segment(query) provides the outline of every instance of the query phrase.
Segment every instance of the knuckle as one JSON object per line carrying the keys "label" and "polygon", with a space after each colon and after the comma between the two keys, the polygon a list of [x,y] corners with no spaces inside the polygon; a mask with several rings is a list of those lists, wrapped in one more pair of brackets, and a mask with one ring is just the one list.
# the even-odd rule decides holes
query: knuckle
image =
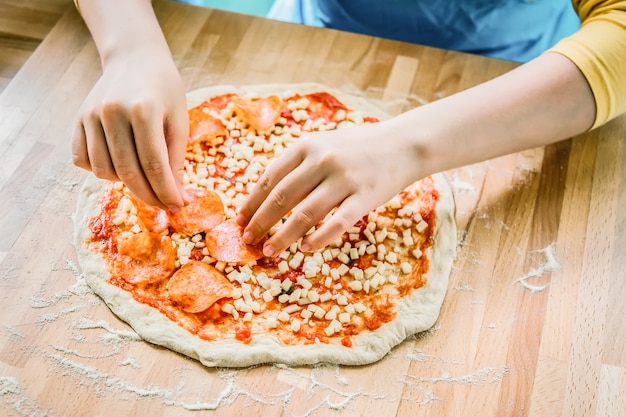
{"label": "knuckle", "polygon": [[155,111],[155,106],[151,100],[140,100],[133,103],[130,107],[130,112],[133,118],[141,120],[147,119],[149,115]]}
{"label": "knuckle", "polygon": [[316,221],[315,213],[311,210],[307,208],[303,208],[299,210],[292,215],[294,222],[298,225],[307,228],[313,225]]}
{"label": "knuckle", "polygon": [[117,175],[123,182],[128,183],[132,183],[136,181],[139,175],[137,173],[131,166],[127,165],[116,165],[115,170]]}
{"label": "knuckle", "polygon": [[272,206],[277,209],[283,209],[286,207],[287,201],[285,193],[279,190],[274,190],[269,199]]}
{"label": "knuckle", "polygon": [[343,233],[355,223],[348,215],[337,213],[332,216],[331,220],[328,224],[328,228],[331,235],[339,235]]}
{"label": "knuckle", "polygon": [[[120,103],[116,101],[105,101],[101,103],[100,112],[103,118],[108,119],[116,116],[124,112],[124,106]],[[91,112],[91,117],[97,117],[96,111]]]}
{"label": "knuckle", "polygon": [[159,177],[163,175],[165,171],[164,165],[161,161],[154,159],[149,159],[144,162],[142,162],[142,166],[143,170],[147,177]]}
{"label": "knuckle", "polygon": [[248,231],[252,233],[252,235],[258,238],[264,235],[266,231],[266,228],[262,225],[258,223],[249,223],[246,229]]}
{"label": "knuckle", "polygon": [[92,172],[97,178],[110,180],[114,181],[118,179],[118,178],[116,174],[110,170],[104,167],[92,164],[90,168]]}
{"label": "knuckle", "polygon": [[325,171],[333,172],[339,170],[342,172],[344,171],[340,169],[345,166],[344,165],[341,160],[341,159],[337,153],[332,151],[327,151],[320,155],[317,165],[318,165],[318,169],[321,169]]}
{"label": "knuckle", "polygon": [[261,178],[257,184],[257,188],[263,193],[268,193],[271,189],[271,181],[269,176],[264,174]]}

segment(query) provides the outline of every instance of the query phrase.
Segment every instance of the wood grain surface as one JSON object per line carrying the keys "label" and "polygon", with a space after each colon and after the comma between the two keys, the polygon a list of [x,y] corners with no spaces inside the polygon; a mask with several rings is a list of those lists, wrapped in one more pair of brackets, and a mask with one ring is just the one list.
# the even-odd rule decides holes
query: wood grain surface
{"label": "wood grain surface", "polygon": [[[0,415],[5,416],[392,416],[626,416],[626,243],[626,117],[620,118],[588,134],[553,145],[446,172],[456,196],[459,251],[439,321],[431,331],[412,337],[375,365],[360,367],[321,366],[294,368],[267,365],[244,369],[208,369],[174,352],[144,343],[84,286],[72,244],[71,217],[85,173],[71,164],[70,139],[76,112],[101,72],[97,52],[76,10],[70,8],[0,95]],[[294,25],[163,1],[153,2],[187,89],[219,84],[316,82],[364,96],[394,114],[454,93],[494,77],[515,66],[507,62],[346,33]]]}

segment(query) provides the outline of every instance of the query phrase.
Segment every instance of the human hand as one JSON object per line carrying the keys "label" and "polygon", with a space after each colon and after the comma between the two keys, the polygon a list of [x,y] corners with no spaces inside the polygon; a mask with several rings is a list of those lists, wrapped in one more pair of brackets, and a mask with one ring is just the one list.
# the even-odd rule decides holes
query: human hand
{"label": "human hand", "polygon": [[183,205],[183,194],[181,180],[188,133],[188,118],[184,91],[180,77],[170,56],[166,53],[148,52],[149,48],[108,59],[101,77],[95,85],[80,109],[72,142],[72,152],[75,165],[91,171],[99,178],[124,182],[133,193],[146,203],[175,211]]}
{"label": "human hand", "polygon": [[[384,203],[417,178],[419,171],[415,150],[399,135],[394,135],[384,122],[339,130],[315,133],[304,136],[269,166],[240,210],[236,222],[245,227],[244,240],[249,244],[257,243],[267,232],[292,209],[292,213],[278,231],[265,242],[263,251],[266,256],[275,256],[323,220],[323,224],[302,240],[301,249],[305,251],[315,250],[329,244],[357,222],[364,214]],[[329,218],[324,217],[336,207],[336,211]]]}

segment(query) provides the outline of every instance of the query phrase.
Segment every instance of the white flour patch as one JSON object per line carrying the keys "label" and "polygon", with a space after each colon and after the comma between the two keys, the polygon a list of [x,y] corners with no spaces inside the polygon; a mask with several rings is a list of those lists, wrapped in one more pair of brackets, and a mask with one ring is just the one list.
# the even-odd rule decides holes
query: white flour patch
{"label": "white flour patch", "polygon": [[36,323],[41,324],[51,323],[57,320],[59,316],[58,314],[54,313],[47,313],[49,314],[43,314],[41,315],[36,319]]}
{"label": "white flour patch", "polygon": [[64,369],[66,375],[74,374],[91,381],[94,388],[97,394],[102,395],[106,392],[114,393],[120,399],[129,399],[135,397],[143,398],[150,397],[160,398],[165,401],[171,401],[179,395],[182,388],[182,385],[174,389],[169,389],[157,386],[153,386],[139,387],[118,378],[97,368],[75,362],[59,355],[47,355],[48,358]]}
{"label": "white flour patch", "polygon": [[434,366],[440,366],[443,364],[447,364],[455,366],[464,364],[456,360],[452,360],[444,358],[443,357],[425,353],[420,348],[415,348],[407,354],[406,354],[405,358],[413,362],[421,363],[426,368],[431,368]]}
{"label": "white flour patch", "polygon": [[423,364],[429,364],[433,362],[442,363],[445,361],[443,359],[434,355],[424,353],[421,349],[416,348],[411,352],[409,352],[405,357],[411,361],[416,362]]}
{"label": "white flour patch", "polygon": [[[346,410],[353,402],[359,398],[364,397],[372,399],[387,399],[387,394],[376,394],[365,392],[362,387],[357,387],[352,390],[345,389],[348,384],[348,380],[340,374],[340,369],[338,366],[325,364],[315,366],[309,374],[303,374],[283,364],[275,364],[274,368],[282,372],[289,374],[292,378],[290,384],[294,386],[283,398],[283,410],[290,415],[288,408],[293,392],[296,388],[303,389],[306,393],[308,398],[312,398],[317,395],[322,395],[326,396],[320,402],[303,413],[299,413],[298,416],[303,417],[307,417],[311,416],[319,410],[326,409],[333,411],[339,411]],[[320,381],[320,377],[325,375],[328,368],[335,369],[335,382],[342,388],[337,388],[326,383]]]}
{"label": "white flour patch", "polygon": [[528,280],[532,278],[538,278],[542,276],[546,273],[556,272],[562,268],[561,264],[557,260],[555,254],[555,244],[553,243],[545,248],[537,251],[535,251],[544,255],[544,261],[536,268],[532,268],[524,275],[516,280],[515,282],[519,282],[521,286],[533,293],[544,291],[547,287],[551,285],[551,282],[541,285],[534,285],[529,283]]}
{"label": "white flour patch", "polygon": [[126,359],[119,363],[119,366],[125,367],[123,366],[129,366],[135,369],[140,369],[141,367],[141,365],[131,356],[130,356],[126,358]]}
{"label": "white flour patch", "polygon": [[73,191],[76,186],[80,184],[80,180],[69,181],[65,181],[57,178],[53,176],[49,177],[48,178],[48,182],[49,181],[58,185],[68,191]]}
{"label": "white flour patch", "polygon": [[80,358],[93,359],[100,359],[114,356],[120,353],[121,349],[117,346],[113,346],[113,350],[109,352],[101,354],[84,354],[76,350],[67,348],[62,346],[58,346],[52,345],[51,347],[57,351],[67,355],[75,356]]}
{"label": "white flour patch", "polygon": [[78,267],[74,262],[70,260],[66,260],[66,265],[65,269],[69,270],[73,273],[76,278],[76,282],[66,290],[70,293],[76,295],[82,298],[87,295],[94,295],[87,283],[83,274]]}
{"label": "white flour patch", "polygon": [[51,413],[43,410],[38,406],[36,402],[25,397],[22,389],[17,379],[13,377],[0,376],[0,397],[5,404],[9,405],[18,416],[27,417],[53,417]]}
{"label": "white flour patch", "polygon": [[466,384],[476,384],[487,383],[489,384],[500,383],[507,374],[508,376],[508,367],[495,368],[491,367],[487,367],[467,375],[453,377],[451,374],[444,370],[441,371],[441,376],[432,378],[420,378],[420,381],[424,382],[441,383]]}
{"label": "white flour patch", "polygon": [[[215,410],[221,406],[232,405],[237,398],[241,396],[244,396],[258,404],[269,405],[274,404],[271,400],[269,401],[261,395],[253,394],[246,390],[240,388],[235,382],[235,378],[238,372],[235,371],[231,372],[227,372],[220,375],[221,379],[227,381],[223,389],[214,401],[210,402],[186,403],[180,404],[184,409],[192,411]],[[289,394],[287,396],[289,397],[292,390],[288,390]]]}
{"label": "white flour patch", "polygon": [[[410,391],[403,396],[403,401],[407,401],[415,403],[419,405],[429,405],[436,401],[442,401],[443,399],[437,396],[432,392],[422,387],[419,383],[420,382],[418,378],[407,374],[404,378],[398,381],[408,387]],[[411,394],[416,391],[419,397],[415,399]],[[405,395],[409,394],[408,396]]]}
{"label": "white flour patch", "polygon": [[0,377],[0,397],[9,394],[21,394],[21,389],[17,380],[17,379],[10,377]]}
{"label": "white flour patch", "polygon": [[476,190],[474,186],[470,183],[466,182],[462,180],[457,172],[455,172],[453,178],[451,185],[453,189],[456,193],[470,193],[475,194]]}
{"label": "white flour patch", "polygon": [[119,330],[115,329],[107,322],[103,320],[95,321],[85,318],[81,318],[81,320],[73,326],[76,329],[86,330],[87,329],[102,329],[108,332],[108,335],[105,334],[103,337],[104,340],[111,340],[111,336],[115,339],[125,340],[140,341],[142,340],[138,334],[133,331],[129,330]]}
{"label": "white flour patch", "polygon": [[6,334],[12,339],[23,339],[26,337],[25,336],[13,327],[8,325],[4,325],[4,329]]}
{"label": "white flour patch", "polygon": [[68,300],[73,295],[83,298],[87,295],[93,295],[85,280],[83,275],[74,262],[70,260],[66,260],[66,265],[63,269],[72,271],[76,278],[76,282],[64,290],[56,293],[51,297],[46,299],[40,296],[32,296],[30,300],[30,306],[36,309],[43,308],[47,308],[52,306],[63,300]]}
{"label": "white flour patch", "polygon": [[466,283],[460,283],[460,284],[454,287],[453,289],[457,291],[460,291],[473,292],[476,290],[468,284]]}

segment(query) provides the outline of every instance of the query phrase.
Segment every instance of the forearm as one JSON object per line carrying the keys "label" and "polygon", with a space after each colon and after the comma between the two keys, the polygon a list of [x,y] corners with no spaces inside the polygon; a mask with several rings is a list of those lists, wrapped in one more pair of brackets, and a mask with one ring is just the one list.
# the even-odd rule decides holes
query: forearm
{"label": "forearm", "polygon": [[584,132],[592,126],[595,115],[595,104],[593,95],[585,79],[576,66],[566,58],[556,53],[548,53],[502,76],[462,92],[408,112],[387,122],[398,141],[410,141],[416,162],[412,176],[416,179],[429,174],[481,161],[495,157],[556,142]]}
{"label": "forearm", "polygon": [[169,50],[149,0],[78,0],[82,16],[91,33],[101,58],[103,67],[106,67],[107,63],[119,56],[125,57],[134,53],[139,50],[170,54]]}

